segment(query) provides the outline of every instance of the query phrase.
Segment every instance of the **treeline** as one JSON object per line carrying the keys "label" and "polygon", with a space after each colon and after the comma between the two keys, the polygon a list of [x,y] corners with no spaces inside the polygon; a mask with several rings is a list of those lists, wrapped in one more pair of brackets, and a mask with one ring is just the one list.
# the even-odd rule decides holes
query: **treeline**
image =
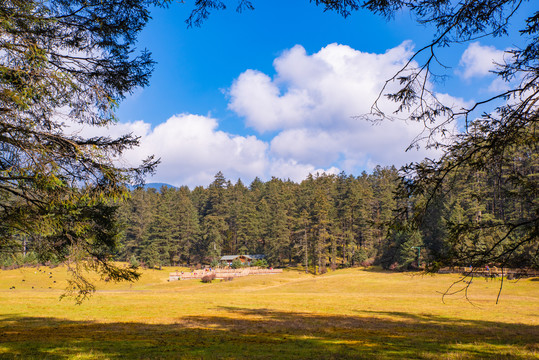
{"label": "treeline", "polygon": [[419,266],[483,266],[487,263],[505,267],[538,267],[538,243],[536,221],[539,211],[539,194],[537,186],[539,171],[539,155],[535,146],[506,154],[496,163],[492,163],[487,170],[466,166],[443,177],[443,181],[429,184],[418,190],[411,177],[405,177],[394,167],[377,167],[371,174],[363,173],[359,176],[318,174],[309,176],[300,183],[274,178],[266,182],[256,179],[247,186],[240,179],[234,184],[219,172],[208,187],[187,188],[135,189],[131,199],[120,208],[120,215],[125,228],[119,256],[121,260],[142,262],[148,266],[187,264],[215,264],[222,254],[265,254],[271,266],[303,265],[316,274],[330,268],[377,264],[389,269],[417,268],[419,254]]}
{"label": "treeline", "polygon": [[356,177],[342,173],[338,175],[310,175],[300,183],[273,178],[266,182],[256,179],[247,187],[240,179],[234,184],[219,172],[208,188],[196,187],[192,191],[185,187],[177,189],[164,187],[159,190],[139,188],[133,191],[131,199],[121,208],[121,217],[126,227],[120,256],[122,260],[140,261],[149,266],[181,264],[215,263],[222,254],[265,254],[269,263],[274,266],[306,264],[318,272],[329,266],[333,267],[371,264],[382,257],[387,246],[388,226],[393,216],[396,203],[395,192],[399,182],[398,172],[394,167],[384,168],[378,167],[371,173]]}
{"label": "treeline", "polygon": [[[300,265],[317,274],[331,268],[377,264],[389,269],[407,269],[419,266],[473,266],[477,268],[486,264],[506,267],[539,268],[539,230],[536,225],[539,214],[539,150],[534,146],[505,154],[486,169],[477,169],[471,164],[442,177],[442,181],[418,183],[403,170],[399,171],[394,167],[377,167],[370,175],[364,172],[359,176],[318,174],[309,176],[300,183],[274,178],[266,182],[256,179],[247,186],[240,179],[234,184],[219,172],[209,187],[148,189],[140,188],[131,191],[131,197],[110,213],[122,229],[116,238],[115,259],[148,266],[216,264],[220,256],[230,254],[264,254],[270,266]],[[58,264],[65,256],[36,234],[28,235],[21,231],[0,253],[0,267],[42,263]],[[430,171],[428,163],[415,171]],[[67,235],[57,241],[69,241]]]}

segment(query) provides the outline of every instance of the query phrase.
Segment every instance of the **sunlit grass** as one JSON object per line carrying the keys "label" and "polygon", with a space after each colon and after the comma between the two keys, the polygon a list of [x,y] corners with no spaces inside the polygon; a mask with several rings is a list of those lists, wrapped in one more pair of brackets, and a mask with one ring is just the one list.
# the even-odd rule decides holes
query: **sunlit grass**
{"label": "sunlit grass", "polygon": [[500,304],[495,304],[500,282],[496,280],[475,279],[466,299],[460,294],[442,300],[441,292],[458,279],[457,275],[426,275],[353,269],[341,270],[316,277],[296,271],[286,271],[282,274],[237,278],[232,281],[204,284],[198,280],[168,282],[168,273],[178,269],[145,270],[140,281],[133,283],[97,282],[97,293],[89,300],[78,306],[70,299],[58,300],[66,284],[66,270],[61,267],[53,269],[42,267],[0,271],[0,358],[101,359],[164,358],[181,359],[222,358],[276,359],[297,358],[308,359],[374,358],[463,359],[539,359],[539,280],[505,281]]}

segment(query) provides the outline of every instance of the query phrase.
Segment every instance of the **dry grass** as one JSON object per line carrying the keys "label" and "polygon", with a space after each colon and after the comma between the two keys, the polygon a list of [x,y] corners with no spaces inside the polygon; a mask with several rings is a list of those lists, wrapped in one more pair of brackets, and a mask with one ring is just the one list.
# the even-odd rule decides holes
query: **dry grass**
{"label": "dry grass", "polygon": [[457,279],[456,275],[427,276],[352,269],[337,271],[318,277],[291,271],[278,275],[237,278],[233,281],[204,284],[196,280],[167,282],[168,273],[176,268],[145,271],[139,282],[118,284],[98,282],[98,292],[88,302],[78,305],[68,299],[58,300],[65,285],[65,268],[22,269],[0,272],[0,358],[13,359],[133,359],[218,359],[223,358],[248,359],[355,359],[359,358],[390,359],[398,358],[433,359],[539,359],[539,281],[533,279],[505,282],[500,305],[495,305],[499,281],[474,280],[470,294],[471,303],[458,294],[443,304],[439,293]]}

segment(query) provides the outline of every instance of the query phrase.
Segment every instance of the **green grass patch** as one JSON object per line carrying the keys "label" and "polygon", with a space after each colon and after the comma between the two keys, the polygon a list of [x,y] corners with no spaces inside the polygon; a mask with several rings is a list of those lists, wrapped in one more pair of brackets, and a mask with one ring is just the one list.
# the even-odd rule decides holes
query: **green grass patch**
{"label": "green grass patch", "polygon": [[533,279],[505,282],[500,304],[495,304],[500,282],[496,280],[475,279],[469,292],[469,301],[460,294],[442,301],[441,293],[459,277],[455,275],[425,275],[348,269],[317,276],[291,271],[269,276],[252,276],[208,284],[195,280],[168,282],[168,273],[177,269],[145,270],[139,282],[118,284],[98,281],[96,295],[79,306],[69,299],[58,300],[66,284],[66,270],[61,267],[51,269],[42,267],[0,271],[0,359],[302,359],[539,359],[539,282]]}

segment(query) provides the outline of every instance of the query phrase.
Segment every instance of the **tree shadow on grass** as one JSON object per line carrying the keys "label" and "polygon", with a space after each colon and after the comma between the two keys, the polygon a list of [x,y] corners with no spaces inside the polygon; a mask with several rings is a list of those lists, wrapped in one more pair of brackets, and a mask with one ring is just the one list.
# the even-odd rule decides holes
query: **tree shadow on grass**
{"label": "tree shadow on grass", "polygon": [[56,318],[25,317],[16,315],[0,316],[0,359],[63,359],[74,358],[117,359],[366,359],[437,359],[441,358],[476,359],[537,359],[539,331],[536,326],[500,323],[491,321],[462,321],[429,315],[420,315],[401,312],[360,312],[357,316],[325,315],[230,307],[218,307],[223,312],[222,316],[191,316],[178,318],[174,324],[112,323],[102,323],[64,320]]}

